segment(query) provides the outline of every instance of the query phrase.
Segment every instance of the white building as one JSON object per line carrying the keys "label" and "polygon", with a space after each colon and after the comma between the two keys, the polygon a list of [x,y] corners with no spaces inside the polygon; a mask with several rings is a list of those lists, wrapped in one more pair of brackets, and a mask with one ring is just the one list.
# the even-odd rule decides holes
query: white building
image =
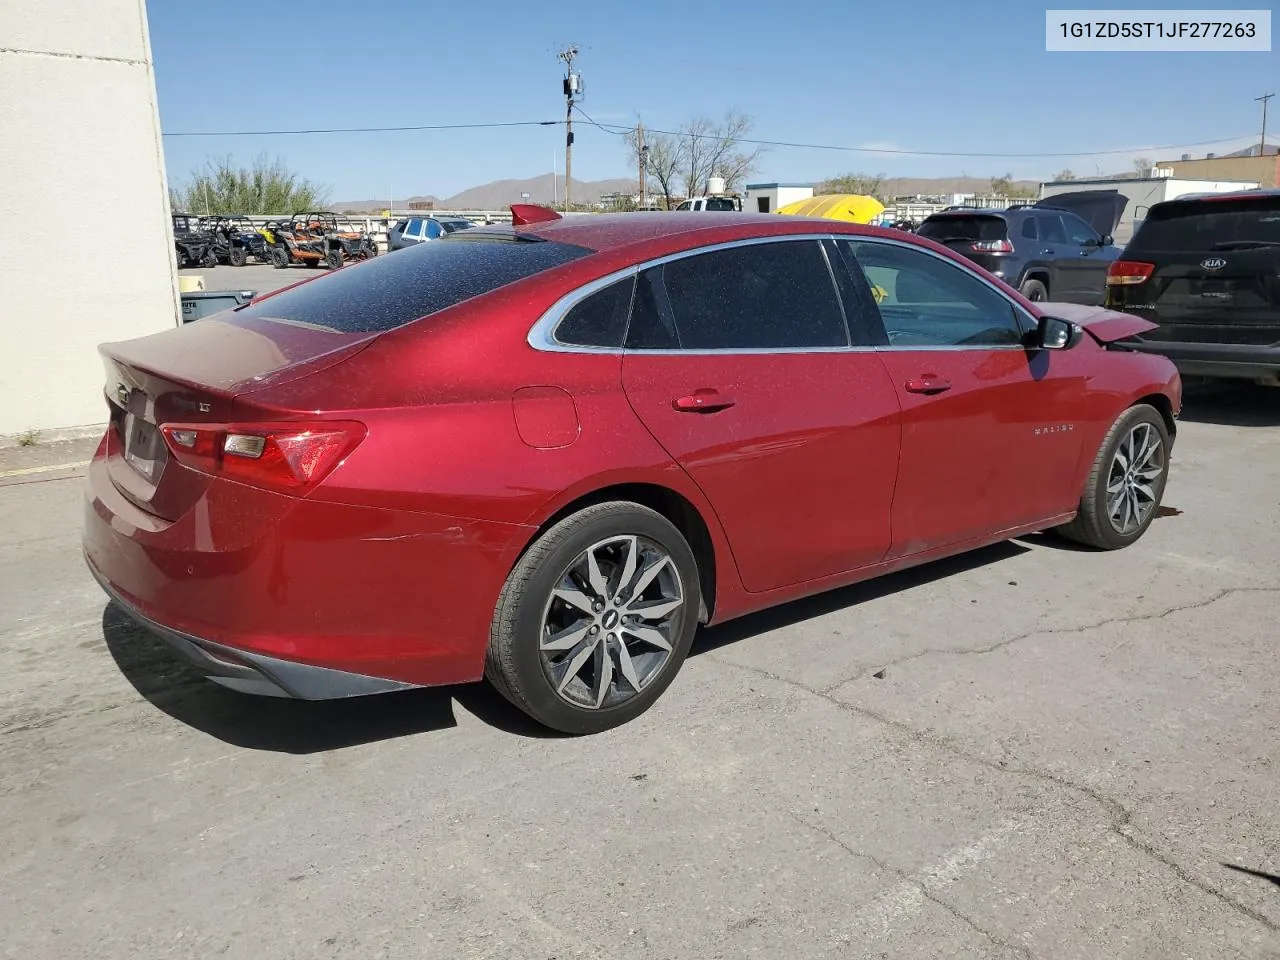
{"label": "white building", "polygon": [[785,206],[814,196],[813,184],[791,183],[760,183],[746,185],[742,208],[744,212],[772,213]]}
{"label": "white building", "polygon": [[1114,234],[1116,244],[1122,246],[1129,241],[1153,204],[1192,193],[1219,193],[1256,188],[1259,184],[1255,181],[1190,179],[1173,177],[1167,168],[1154,168],[1152,177],[1085,179],[1041,183],[1039,192],[1041,200],[1068,193],[1101,190],[1116,190],[1129,199]]}
{"label": "white building", "polygon": [[[102,366],[96,350],[98,343],[144,335],[178,324],[179,302],[151,52],[143,0],[42,0],[36,3],[0,2],[0,220],[9,225],[0,256],[0,290],[4,294],[0,333],[0,443],[29,430],[51,432],[106,422]],[[68,220],[80,226],[69,233],[57,226]]]}

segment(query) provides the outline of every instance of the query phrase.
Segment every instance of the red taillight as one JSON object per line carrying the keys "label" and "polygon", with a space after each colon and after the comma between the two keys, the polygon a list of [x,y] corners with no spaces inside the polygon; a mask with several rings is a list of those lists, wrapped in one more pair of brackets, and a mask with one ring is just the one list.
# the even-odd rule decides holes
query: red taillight
{"label": "red taillight", "polygon": [[1014,249],[1010,241],[1006,239],[986,241],[976,241],[970,244],[970,249],[975,252],[992,253],[1012,253]]}
{"label": "red taillight", "polygon": [[171,454],[181,463],[200,472],[258,486],[301,493],[315,486],[339,464],[364,438],[366,430],[363,424],[344,421],[322,421],[311,423],[250,424],[164,424],[161,430]]}
{"label": "red taillight", "polygon": [[1112,263],[1108,270],[1106,281],[1107,285],[1129,285],[1142,283],[1149,279],[1155,268],[1154,264],[1146,262],[1117,260]]}

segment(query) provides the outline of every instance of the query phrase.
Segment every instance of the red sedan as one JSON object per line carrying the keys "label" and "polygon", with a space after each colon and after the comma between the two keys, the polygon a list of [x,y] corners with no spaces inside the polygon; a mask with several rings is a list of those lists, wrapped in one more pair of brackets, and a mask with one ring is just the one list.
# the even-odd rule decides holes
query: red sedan
{"label": "red sedan", "polygon": [[717,623],[755,610],[1049,527],[1097,548],[1121,548],[1142,537],[1161,503],[1182,391],[1170,361],[1127,349],[1124,340],[1153,326],[1138,317],[1074,305],[1032,302],[939,245],[895,231],[777,216],[630,215],[568,218],[518,209],[515,227],[481,227],[326,274],[177,330],[103,347],[111,423],[91,465],[84,546],[90,568],[113,599],[221,683],[243,691],[319,699],[486,678],[538,721],[565,732],[598,732],[643,713],[673,680],[700,623]]}

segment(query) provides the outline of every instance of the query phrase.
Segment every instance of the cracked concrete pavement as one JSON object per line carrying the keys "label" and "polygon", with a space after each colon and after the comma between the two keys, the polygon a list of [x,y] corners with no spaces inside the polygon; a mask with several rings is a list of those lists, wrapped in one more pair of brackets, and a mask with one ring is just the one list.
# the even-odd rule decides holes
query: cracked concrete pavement
{"label": "cracked concrete pavement", "polygon": [[672,689],[645,718],[601,737],[546,738],[481,685],[325,705],[245,698],[202,681],[106,603],[79,559],[80,467],[93,444],[73,443],[0,451],[0,957],[613,958],[863,957],[1054,958],[1280,957],[1280,644],[1280,392],[1237,389],[1188,403],[1162,517],[1135,548],[1098,555],[1037,535],[706,630]]}

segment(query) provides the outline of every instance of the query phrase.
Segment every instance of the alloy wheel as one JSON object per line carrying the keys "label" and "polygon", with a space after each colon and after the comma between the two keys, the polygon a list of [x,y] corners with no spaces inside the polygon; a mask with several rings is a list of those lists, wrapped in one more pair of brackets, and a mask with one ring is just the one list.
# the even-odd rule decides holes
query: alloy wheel
{"label": "alloy wheel", "polygon": [[1141,529],[1156,508],[1158,484],[1165,468],[1164,444],[1153,424],[1144,422],[1136,424],[1115,449],[1108,475],[1106,492],[1108,517],[1114,530],[1122,535],[1131,534]]}
{"label": "alloy wheel", "polygon": [[559,697],[576,707],[597,710],[619,706],[644,690],[667,666],[686,614],[684,592],[676,564],[663,547],[649,538],[627,535],[599,541],[577,556],[562,574],[545,607],[539,639],[539,649],[543,670]]}

